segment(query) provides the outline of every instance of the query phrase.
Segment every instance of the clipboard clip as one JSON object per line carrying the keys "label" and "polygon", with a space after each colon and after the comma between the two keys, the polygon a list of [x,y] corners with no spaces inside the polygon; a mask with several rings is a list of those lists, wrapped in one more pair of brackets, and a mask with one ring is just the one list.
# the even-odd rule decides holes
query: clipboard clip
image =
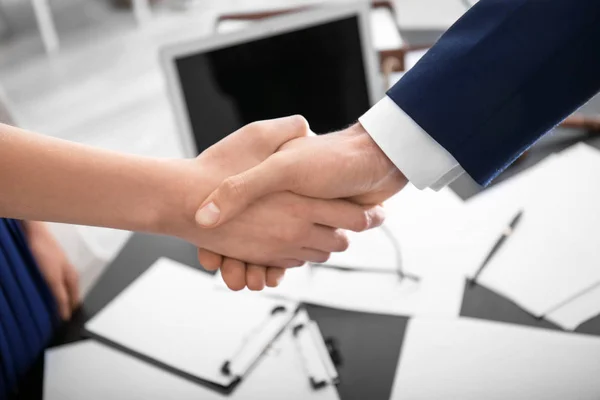
{"label": "clipboard clip", "polygon": [[272,342],[287,325],[293,316],[293,313],[289,313],[285,306],[280,305],[274,307],[268,315],[247,335],[233,355],[227,360],[225,360],[220,369],[222,374],[226,376],[235,376],[237,380],[241,379]]}
{"label": "clipboard clip", "polygon": [[305,370],[308,376],[312,389],[319,389],[331,384],[337,385],[339,382],[339,376],[331,357],[326,344],[316,322],[312,321],[307,321],[295,325],[292,330],[298,350],[301,356]]}

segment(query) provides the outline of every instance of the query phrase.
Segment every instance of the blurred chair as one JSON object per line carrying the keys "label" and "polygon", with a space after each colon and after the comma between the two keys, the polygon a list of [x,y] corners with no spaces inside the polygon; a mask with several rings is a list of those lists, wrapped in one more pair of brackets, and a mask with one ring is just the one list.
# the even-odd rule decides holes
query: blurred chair
{"label": "blurred chair", "polygon": [[[60,43],[49,2],[49,0],[31,0],[36,20],[42,41],[47,54],[52,54],[59,50]],[[151,15],[149,4],[149,0],[132,0],[132,10],[139,25],[142,25],[150,19]],[[2,6],[2,0],[0,0],[0,35],[3,33],[2,26],[6,26],[5,30],[10,29],[10,22],[8,16]]]}

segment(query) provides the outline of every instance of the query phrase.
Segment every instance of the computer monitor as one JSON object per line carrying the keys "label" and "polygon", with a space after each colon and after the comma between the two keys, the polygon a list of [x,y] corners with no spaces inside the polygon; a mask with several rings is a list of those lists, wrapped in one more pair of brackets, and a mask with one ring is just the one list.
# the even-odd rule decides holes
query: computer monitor
{"label": "computer monitor", "polygon": [[244,30],[171,45],[161,50],[161,61],[166,75],[169,94],[186,156],[193,157],[231,133],[250,122],[298,114],[306,117],[313,131],[319,134],[341,129],[354,122],[383,94],[383,84],[380,78],[375,50],[371,47],[368,3],[321,7],[257,22]]}

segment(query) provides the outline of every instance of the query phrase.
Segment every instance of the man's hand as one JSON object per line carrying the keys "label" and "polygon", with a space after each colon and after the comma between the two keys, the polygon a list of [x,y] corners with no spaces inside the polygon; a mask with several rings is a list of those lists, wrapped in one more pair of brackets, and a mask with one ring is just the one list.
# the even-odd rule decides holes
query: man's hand
{"label": "man's hand", "polygon": [[66,321],[71,317],[72,313],[78,306],[80,301],[78,273],[74,266],[70,263],[63,250],[43,222],[27,221],[24,226],[30,248],[43,276],[48,284],[55,298],[59,313],[61,318]]}
{"label": "man's hand", "polygon": [[330,199],[345,198],[360,204],[379,204],[401,190],[407,183],[406,179],[365,131],[359,123],[345,130],[323,136],[304,136],[293,140],[280,147],[279,151],[255,167],[239,174],[228,178],[204,201],[196,216],[198,223],[205,227],[216,227],[228,221],[261,197],[275,192],[289,191],[309,197]]}

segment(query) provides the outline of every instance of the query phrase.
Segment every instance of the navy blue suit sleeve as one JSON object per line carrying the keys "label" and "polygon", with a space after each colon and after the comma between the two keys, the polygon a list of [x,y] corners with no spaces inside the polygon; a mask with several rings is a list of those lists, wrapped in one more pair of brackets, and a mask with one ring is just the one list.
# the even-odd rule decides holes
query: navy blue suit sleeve
{"label": "navy blue suit sleeve", "polygon": [[434,139],[453,155],[465,170],[479,183],[485,185],[539,138],[587,101],[600,90],[600,0],[481,0],[453,25],[426,54],[387,94],[391,99]]}

